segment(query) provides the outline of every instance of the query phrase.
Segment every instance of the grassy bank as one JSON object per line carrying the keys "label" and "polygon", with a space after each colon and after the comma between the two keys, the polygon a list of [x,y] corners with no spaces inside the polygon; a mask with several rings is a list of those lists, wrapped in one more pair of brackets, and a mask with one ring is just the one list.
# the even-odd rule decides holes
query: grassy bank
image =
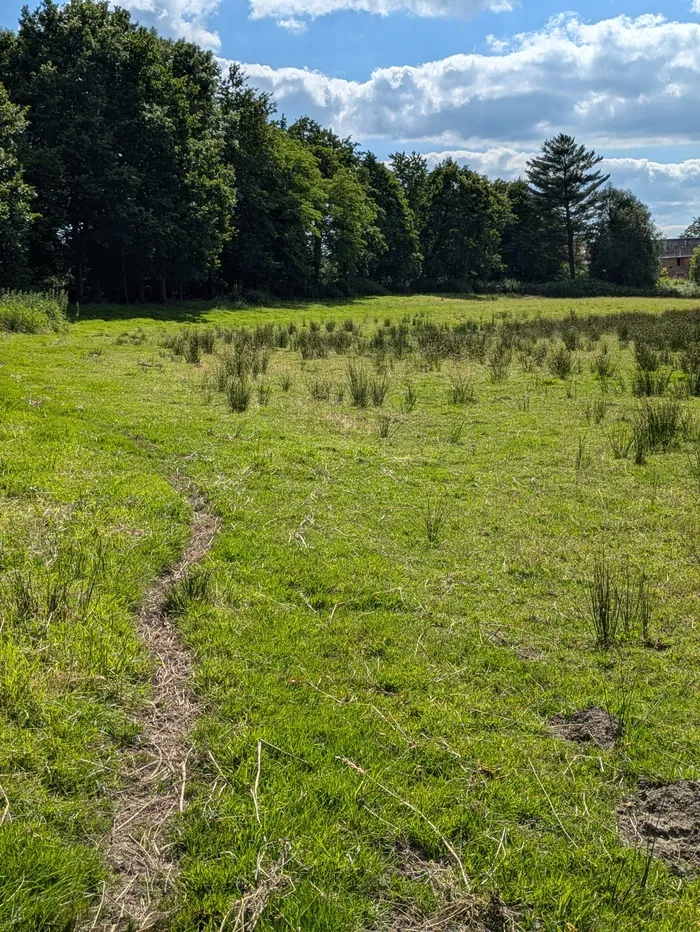
{"label": "grassy bank", "polygon": [[[618,840],[614,809],[643,781],[698,778],[698,522],[697,397],[685,397],[680,345],[657,346],[657,371],[670,370],[665,399],[634,397],[635,343],[659,337],[652,329],[620,331],[621,313],[693,309],[682,299],[457,299],[428,297],[362,299],[347,304],[231,311],[206,306],[82,309],[80,320],[59,334],[5,335],[0,341],[2,534],[0,659],[0,811],[0,924],[7,929],[69,928],[98,903],[106,877],[98,851],[120,783],[120,756],[134,738],[129,712],[148,699],[148,660],[134,635],[133,614],[147,585],[183,548],[189,511],[167,480],[177,471],[193,477],[222,521],[200,598],[180,603],[179,628],[196,655],[195,688],[204,706],[186,787],[189,807],[172,828],[183,860],[179,889],[168,928],[231,929],[246,896],[265,900],[257,928],[396,929],[446,921],[451,905],[468,910],[487,928],[662,930],[693,928],[700,912],[700,886],[645,850],[625,848]],[[620,630],[609,649],[599,647],[586,599],[602,552],[618,571],[645,572],[652,606],[649,632]],[[565,741],[550,730],[549,718],[594,705],[612,713],[624,726],[611,749]],[[681,410],[678,434],[665,445],[620,457],[618,437],[632,437],[643,406],[677,398]],[[231,387],[239,373],[250,395],[245,411],[231,411]],[[243,347],[233,330],[260,325],[269,329]],[[500,353],[501,326],[527,323]],[[194,352],[185,347],[194,330],[211,333]],[[367,406],[353,404],[358,379],[367,383]],[[681,313],[667,333],[698,325]],[[591,330],[581,322],[590,313],[610,318]]]}

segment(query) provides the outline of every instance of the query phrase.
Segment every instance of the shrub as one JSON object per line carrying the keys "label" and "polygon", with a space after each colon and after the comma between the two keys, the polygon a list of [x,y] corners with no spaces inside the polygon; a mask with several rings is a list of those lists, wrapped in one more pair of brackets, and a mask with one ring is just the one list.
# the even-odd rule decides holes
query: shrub
{"label": "shrub", "polygon": [[66,293],[58,290],[43,292],[0,291],[0,330],[22,333],[35,333],[59,330],[66,325],[68,300]]}

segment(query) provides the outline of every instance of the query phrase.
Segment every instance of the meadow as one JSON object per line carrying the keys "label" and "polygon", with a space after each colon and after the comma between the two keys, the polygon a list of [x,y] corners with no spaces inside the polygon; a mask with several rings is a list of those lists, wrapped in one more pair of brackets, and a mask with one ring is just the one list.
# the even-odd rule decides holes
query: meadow
{"label": "meadow", "polygon": [[187,548],[193,513],[182,482],[198,491],[218,525],[211,549],[173,583],[167,609],[192,657],[192,686],[197,704],[176,808],[166,828],[177,866],[152,926],[166,929],[431,930],[687,930],[700,928],[700,821],[684,823],[671,804],[700,817],[700,723],[697,706],[700,587],[700,312],[692,299],[456,298],[415,295],[326,304],[229,309],[208,304],[82,308],[78,319],[54,332],[0,333],[0,929],[109,929],[99,916],[113,884],[104,849],[139,737],[139,716],[152,700],[152,659],[135,624],[145,593]]}

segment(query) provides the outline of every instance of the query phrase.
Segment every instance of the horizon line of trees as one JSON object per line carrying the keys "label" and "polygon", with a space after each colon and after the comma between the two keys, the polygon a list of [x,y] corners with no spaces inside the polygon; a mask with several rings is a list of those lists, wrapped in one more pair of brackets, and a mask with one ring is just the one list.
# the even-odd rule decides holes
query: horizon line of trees
{"label": "horizon line of trees", "polygon": [[393,153],[388,164],[305,116],[292,123],[277,118],[272,96],[249,86],[239,64],[223,73],[212,54],[185,40],[166,39],[132,21],[129,13],[102,0],[43,1],[35,11],[24,8],[17,31],[0,31],[0,289],[68,287],[75,301],[107,299],[129,302],[261,290],[286,297],[338,297],[363,288],[460,290],[508,278],[534,284],[582,274],[624,286],[650,287],[658,280],[660,235],[647,208],[633,193],[615,188],[597,167],[603,158],[563,133],[545,142],[538,157],[530,160],[524,180],[491,180],[448,158],[431,169],[419,154]]}

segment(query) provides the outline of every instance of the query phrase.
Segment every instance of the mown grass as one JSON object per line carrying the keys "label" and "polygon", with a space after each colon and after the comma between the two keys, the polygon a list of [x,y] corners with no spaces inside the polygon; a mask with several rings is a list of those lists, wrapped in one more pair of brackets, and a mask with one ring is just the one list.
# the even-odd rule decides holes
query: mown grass
{"label": "mown grass", "polygon": [[[386,928],[408,904],[430,917],[441,905],[428,880],[407,878],[406,850],[454,868],[454,896],[499,894],[518,914],[521,928],[655,930],[693,928],[700,910],[700,884],[618,844],[613,808],[639,781],[698,777],[697,668],[698,568],[697,396],[685,397],[681,349],[668,349],[669,398],[634,398],[635,340],[615,319],[599,338],[566,322],[573,307],[579,316],[693,307],[680,301],[461,300],[413,297],[363,300],[347,305],[243,311],[143,308],[133,320],[82,320],[59,335],[8,335],[0,343],[2,592],[29,592],[38,608],[27,613],[5,596],[0,607],[0,814],[0,927],[67,929],[99,901],[104,874],[97,851],[119,783],[120,749],[134,737],[128,711],[147,696],[148,663],[134,636],[133,612],[146,585],[184,545],[188,510],[166,479],[178,470],[195,478],[222,520],[222,530],[193,593],[174,593],[181,631],[197,657],[195,687],[205,706],[188,777],[189,808],[174,828],[183,866],[171,929],[232,929],[241,901],[284,850],[288,879],[268,904],[256,928],[349,929]],[[645,636],[632,632],[599,649],[586,598],[601,554],[639,579],[642,571],[652,608]],[[599,704],[627,722],[615,751],[566,743],[550,735],[548,717]],[[680,404],[687,425],[666,444],[645,447],[641,466],[621,433],[631,436],[642,405],[667,404]],[[285,346],[258,350],[241,362],[231,327],[293,323]],[[532,330],[469,336],[469,349],[450,356],[453,324],[524,321]],[[321,338],[349,334],[344,352],[317,356]],[[365,404],[354,403],[350,366],[366,380]],[[230,386],[243,379],[249,394],[245,407],[231,402]],[[422,313],[450,331],[414,330],[414,317]],[[214,344],[191,337],[193,326],[213,332]],[[467,892],[450,848],[458,855],[469,883]],[[615,365],[597,365],[604,344]]]}

